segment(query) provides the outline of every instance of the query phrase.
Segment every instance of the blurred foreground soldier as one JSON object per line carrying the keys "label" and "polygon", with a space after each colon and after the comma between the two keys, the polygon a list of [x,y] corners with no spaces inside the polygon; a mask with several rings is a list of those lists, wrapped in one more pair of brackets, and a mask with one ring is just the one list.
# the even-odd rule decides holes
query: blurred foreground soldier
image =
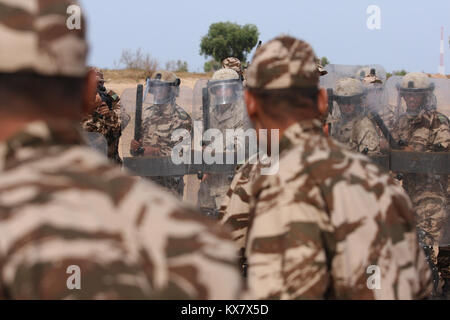
{"label": "blurred foreground soldier", "polygon": [[[176,98],[179,92],[180,80],[174,73],[166,71],[156,71],[149,82],[149,90],[153,97],[153,105],[146,108],[143,112],[142,137],[141,141],[132,140],[131,145],[131,151],[132,155],[163,157],[170,157],[174,146],[180,141],[172,141],[172,133],[178,129],[185,129],[189,132],[192,132],[192,120],[185,110],[176,103]],[[183,176],[156,176],[149,179],[178,195],[183,195],[184,184],[183,180]]]}
{"label": "blurred foreground soldier", "polygon": [[[450,131],[448,118],[437,111],[435,97],[433,93],[434,85],[425,73],[410,73],[403,77],[402,81],[398,88],[401,98],[405,100],[407,111],[400,116],[394,125],[393,138],[403,145],[405,150],[420,152],[450,152]],[[441,272],[445,275],[446,291],[450,285],[449,268],[449,258],[444,259],[438,264],[437,259],[439,243],[445,231],[445,222],[449,215],[448,175],[420,174],[404,174],[403,179],[403,186],[411,198],[415,209],[420,242],[424,246],[433,266],[437,265]],[[442,254],[448,254],[448,248],[442,248]]]}
{"label": "blurred foreground soldier", "polygon": [[[209,114],[209,127],[204,129],[216,129],[220,131],[225,139],[227,129],[241,129],[246,130],[249,126],[249,120],[245,113],[245,108],[242,93],[242,85],[236,72],[230,69],[220,69],[214,73],[213,77],[208,83],[208,91],[211,99]],[[198,199],[198,205],[205,214],[212,217],[217,218],[219,209],[229,188],[233,175],[227,174],[217,174],[204,174],[200,187]],[[225,145],[228,141],[223,141],[224,152],[229,146]],[[211,147],[206,144],[206,148]],[[234,144],[231,149],[236,147]]]}
{"label": "blurred foreground soldier", "polygon": [[100,155],[81,144],[81,114],[90,110],[96,89],[95,73],[85,70],[86,46],[83,27],[79,30],[70,31],[66,26],[66,8],[74,2],[59,0],[16,2],[0,0],[0,39],[7,39],[0,52],[0,93],[3,99],[0,113],[0,299],[210,299],[235,299],[240,286],[239,273],[233,268],[235,247],[227,235],[201,218],[199,214],[182,207],[176,199],[152,184],[140,182],[124,174]]}
{"label": "blurred foreground soldier", "polygon": [[93,69],[96,74],[97,84],[97,102],[93,111],[84,117],[81,123],[84,130],[91,132],[96,132],[102,134],[106,139],[108,146],[108,158],[121,165],[121,161],[118,150],[119,142],[122,130],[122,126],[126,126],[128,124],[129,118],[122,122],[120,106],[120,100],[117,94],[110,90],[109,92],[104,86],[105,81],[103,74],[100,70],[95,68]]}
{"label": "blurred foreground soldier", "polygon": [[369,117],[367,117],[363,106],[363,102],[365,95],[365,91],[364,87],[359,80],[348,78],[338,79],[335,85],[335,89],[333,92],[333,98],[340,110],[341,118],[333,124],[331,130],[331,136],[340,142],[348,146],[350,150],[370,155],[380,153],[380,138],[378,134],[376,126]]}
{"label": "blurred foreground soldier", "polygon": [[[273,175],[260,175],[258,165],[244,165],[235,177],[232,184],[235,195],[241,199],[234,210],[248,206],[251,222],[244,225],[239,215],[228,216],[226,210],[223,221],[240,234],[239,241],[244,244],[245,256],[248,261],[248,286],[260,299],[414,299],[427,297],[431,290],[430,270],[416,236],[414,217],[409,200],[405,193],[363,155],[350,152],[323,135],[318,110],[325,112],[327,105],[326,91],[318,88],[319,74],[314,62],[315,54],[307,43],[284,35],[267,43],[256,52],[249,71],[246,101],[249,115],[256,129],[280,129],[280,149],[279,172]],[[374,265],[379,273],[379,285],[374,284],[370,279]]]}

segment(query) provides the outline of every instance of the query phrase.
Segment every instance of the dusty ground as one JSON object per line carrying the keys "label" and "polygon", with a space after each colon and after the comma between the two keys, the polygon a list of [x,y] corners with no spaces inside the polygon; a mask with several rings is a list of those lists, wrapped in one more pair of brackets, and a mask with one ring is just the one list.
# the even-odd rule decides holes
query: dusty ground
{"label": "dusty ground", "polygon": [[[141,70],[103,70],[106,82],[105,86],[109,89],[113,90],[120,95],[126,89],[132,88],[136,88],[137,84],[145,84],[145,78],[150,74]],[[213,74],[201,73],[175,73],[181,80],[181,85],[186,86],[193,89],[196,81],[200,79],[206,79],[210,78]]]}

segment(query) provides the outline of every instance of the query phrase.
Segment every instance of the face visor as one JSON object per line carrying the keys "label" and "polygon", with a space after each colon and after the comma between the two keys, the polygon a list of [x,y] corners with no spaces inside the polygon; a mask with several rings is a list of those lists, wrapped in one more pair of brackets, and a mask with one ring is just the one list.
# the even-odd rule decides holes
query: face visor
{"label": "face visor", "polygon": [[171,102],[176,98],[178,94],[179,84],[179,78],[178,81],[172,82],[166,82],[159,80],[150,80],[148,84],[149,89],[149,93],[153,96],[153,104],[158,105],[163,105],[167,104]]}
{"label": "face visor", "polygon": [[230,80],[210,81],[208,84],[209,93],[211,98],[211,104],[215,106],[220,106],[232,104],[238,101],[242,92],[242,82],[238,79],[232,79]]}

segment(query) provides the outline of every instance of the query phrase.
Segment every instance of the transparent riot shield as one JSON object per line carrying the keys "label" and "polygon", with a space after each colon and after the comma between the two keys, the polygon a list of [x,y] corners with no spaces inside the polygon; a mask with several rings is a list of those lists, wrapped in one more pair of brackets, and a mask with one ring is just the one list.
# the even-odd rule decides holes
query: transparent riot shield
{"label": "transparent riot shield", "polygon": [[83,130],[82,133],[86,144],[93,149],[100,153],[106,157],[108,156],[108,145],[107,141],[103,135],[99,133],[95,132],[90,132]]}
{"label": "transparent riot shield", "polygon": [[[399,118],[393,131],[394,135],[397,140],[399,151],[392,151],[389,161],[391,170],[402,176],[403,186],[411,198],[416,212],[420,241],[426,247],[450,245],[449,218],[450,205],[449,196],[450,153],[447,143],[438,144],[435,139],[446,141],[450,139],[446,125],[445,117],[449,114],[450,98],[450,80],[444,79],[430,79],[431,85],[424,95],[421,110],[429,110],[432,117],[439,119],[434,125],[442,125],[437,129],[426,125],[429,121],[420,113],[415,114],[407,113],[406,91],[401,92],[400,87],[403,78],[399,76],[394,76],[388,79],[386,85],[389,95],[389,102],[398,110]],[[418,144],[418,140],[424,142]],[[434,254],[430,251],[429,255]]]}
{"label": "transparent riot shield", "polygon": [[380,65],[347,65],[329,64],[324,68],[328,73],[320,78],[320,85],[325,88],[332,88],[338,79],[345,78],[351,78],[358,79],[362,81],[365,77],[369,75],[372,69],[375,71],[376,77],[380,79],[384,84],[386,80],[386,72],[384,68]]}
{"label": "transparent riot shield", "polygon": [[[430,80],[434,87],[433,91],[433,95],[428,98],[426,103],[428,108],[434,108],[441,113],[445,114],[448,117],[450,117],[450,79],[432,78]],[[386,89],[388,93],[389,104],[394,106],[398,111],[398,113],[402,113],[406,111],[406,105],[405,100],[401,98],[398,88],[401,84],[402,78],[401,76],[391,76],[386,83]]]}
{"label": "transparent riot shield", "polygon": [[329,113],[327,121],[330,132],[330,136],[347,146],[350,150],[372,156],[381,154],[381,143],[385,130],[381,130],[380,125],[383,129],[390,124],[386,120],[388,112],[386,107],[387,103],[386,93],[383,85],[379,84],[367,86],[360,79],[356,79],[354,76],[359,68],[358,66],[340,66],[332,65],[329,69],[329,73],[325,76],[320,78],[328,78],[323,83],[328,92],[329,100]]}
{"label": "transparent riot shield", "polygon": [[192,109],[192,89],[183,86],[170,88],[162,90],[151,88],[148,81],[146,86],[139,85],[135,88],[125,90],[121,96],[122,109],[130,118],[129,124],[123,128],[120,145],[120,149],[124,165],[132,173],[150,180],[158,184],[169,191],[182,198],[186,187],[185,175],[189,173],[189,161],[191,150],[191,136],[193,129],[193,125],[190,113]]}
{"label": "transparent riot shield", "polygon": [[208,216],[217,217],[218,211],[232,181],[236,168],[245,162],[248,157],[256,152],[257,141],[255,131],[251,129],[251,125],[248,117],[244,100],[242,82],[238,80],[199,80],[194,87],[193,110],[192,116],[195,121],[195,131],[204,133],[195,141],[194,148],[196,152],[201,151],[204,165],[198,173],[200,184],[197,194],[193,196],[198,207]]}

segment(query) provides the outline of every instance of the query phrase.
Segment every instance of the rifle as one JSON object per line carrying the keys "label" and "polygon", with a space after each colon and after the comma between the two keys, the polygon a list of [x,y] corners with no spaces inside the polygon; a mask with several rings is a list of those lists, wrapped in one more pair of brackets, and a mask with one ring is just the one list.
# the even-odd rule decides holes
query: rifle
{"label": "rifle", "polygon": [[105,87],[104,86],[99,84],[97,88],[97,92],[101,98],[103,102],[105,102],[110,110],[114,109],[113,108],[114,98],[109,95]]}
{"label": "rifle", "polygon": [[391,149],[401,149],[399,148],[403,146],[406,144],[402,141],[397,142],[396,140],[395,140],[378,113],[374,111],[373,110],[370,114],[372,118],[380,129],[383,135],[386,139],[388,142]]}

